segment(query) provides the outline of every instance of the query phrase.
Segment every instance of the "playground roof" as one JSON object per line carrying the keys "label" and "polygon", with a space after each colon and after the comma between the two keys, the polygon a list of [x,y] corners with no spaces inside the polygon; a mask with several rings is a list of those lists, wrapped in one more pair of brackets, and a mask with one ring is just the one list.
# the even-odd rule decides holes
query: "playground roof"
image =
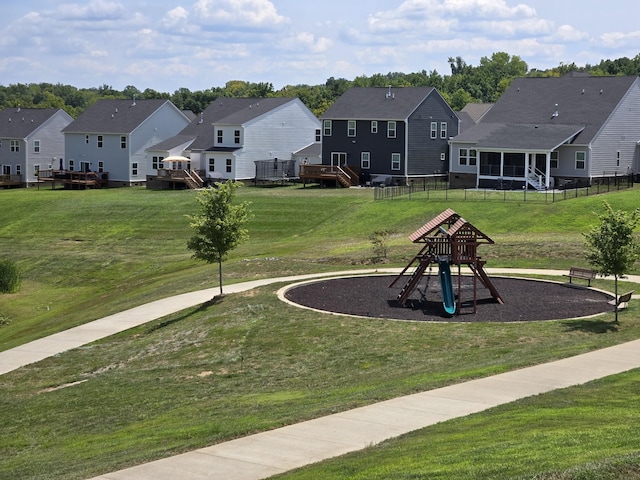
{"label": "playground roof", "polygon": [[483,240],[487,243],[494,244],[493,240],[479,230],[461,217],[456,212],[451,209],[447,209],[417,230],[409,236],[410,240],[415,243],[419,243],[426,242],[427,238],[434,237],[446,232],[446,234],[454,238],[459,235],[467,235],[472,232],[476,240]]}

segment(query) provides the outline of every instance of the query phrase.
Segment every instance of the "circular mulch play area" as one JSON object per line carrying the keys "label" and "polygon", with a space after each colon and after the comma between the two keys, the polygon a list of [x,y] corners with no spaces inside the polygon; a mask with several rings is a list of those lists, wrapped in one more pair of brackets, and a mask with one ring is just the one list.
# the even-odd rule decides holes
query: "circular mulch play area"
{"label": "circular mulch play area", "polygon": [[[449,316],[444,312],[438,275],[431,275],[428,284],[426,275],[403,308],[395,299],[405,283],[402,278],[392,288],[388,287],[397,276],[391,275],[373,275],[326,279],[292,286],[283,295],[289,302],[324,311],[367,317],[417,321],[495,322],[515,322],[566,319],[595,315],[614,309],[608,303],[613,297],[600,291],[569,284],[507,277],[490,277],[505,304],[499,304],[481,282],[477,281],[477,313],[473,314],[473,277],[462,275],[461,282],[462,309],[459,315]],[[458,277],[454,275],[452,279],[456,297],[458,292]]]}

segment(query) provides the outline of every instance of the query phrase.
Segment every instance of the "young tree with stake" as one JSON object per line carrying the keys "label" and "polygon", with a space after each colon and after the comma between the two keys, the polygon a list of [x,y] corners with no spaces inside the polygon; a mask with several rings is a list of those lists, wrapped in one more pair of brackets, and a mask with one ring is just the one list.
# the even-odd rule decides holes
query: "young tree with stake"
{"label": "young tree with stake", "polygon": [[614,211],[608,202],[604,201],[605,213],[601,214],[596,214],[599,219],[600,223],[591,227],[589,231],[585,233],[586,259],[595,269],[597,273],[603,276],[614,275],[615,303],[615,323],[618,323],[618,278],[625,275],[634,265],[640,255],[640,245],[633,232],[640,220],[640,209],[636,208],[631,213],[621,210]]}
{"label": "young tree with stake", "polygon": [[200,210],[198,214],[186,216],[191,220],[190,224],[195,233],[187,242],[187,247],[194,252],[192,257],[211,263],[218,263],[220,294],[223,295],[222,263],[228,252],[234,249],[237,245],[248,237],[248,232],[244,227],[251,216],[248,209],[249,201],[234,205],[232,202],[237,190],[242,184],[233,181],[217,182],[214,187],[201,190],[196,197]]}

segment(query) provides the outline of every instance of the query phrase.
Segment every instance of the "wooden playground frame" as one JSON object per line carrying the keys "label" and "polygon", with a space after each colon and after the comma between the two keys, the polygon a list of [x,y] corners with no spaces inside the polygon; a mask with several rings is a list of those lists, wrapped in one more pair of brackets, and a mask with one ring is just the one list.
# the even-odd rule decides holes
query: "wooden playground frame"
{"label": "wooden playground frame", "polygon": [[[389,286],[391,289],[413,267],[415,267],[397,297],[397,301],[404,306],[411,295],[418,286],[426,270],[433,264],[438,264],[440,268],[440,274],[443,285],[443,302],[446,312],[460,314],[462,304],[461,295],[461,265],[467,265],[473,273],[473,313],[477,313],[477,283],[478,279],[489,290],[493,298],[501,304],[505,303],[483,268],[486,262],[477,255],[478,246],[484,244],[494,244],[493,240],[465,220],[452,210],[448,208],[409,236],[411,242],[425,244]],[[457,297],[451,293],[451,298],[447,299],[444,282],[447,276],[450,282],[449,265],[457,265]]]}

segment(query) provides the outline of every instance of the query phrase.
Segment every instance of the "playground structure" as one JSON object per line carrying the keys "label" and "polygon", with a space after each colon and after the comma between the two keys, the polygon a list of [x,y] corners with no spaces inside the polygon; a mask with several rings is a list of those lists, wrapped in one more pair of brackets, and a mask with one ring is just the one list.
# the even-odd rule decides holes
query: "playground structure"
{"label": "playground structure", "polygon": [[[467,265],[473,274],[473,313],[477,312],[477,283],[478,279],[489,290],[492,296],[498,303],[503,304],[503,300],[483,268],[485,263],[477,254],[477,247],[482,244],[494,244],[491,239],[461,217],[451,209],[447,209],[409,236],[411,242],[424,244],[418,253],[388,287],[392,288],[401,279],[406,278],[406,274],[411,268],[415,267],[397,297],[397,301],[404,306],[411,295],[418,287],[422,278],[427,270],[434,264],[438,264],[444,311],[449,315],[459,314],[462,305],[461,296],[461,265]],[[458,295],[454,295],[454,288],[450,265],[457,265],[458,269],[457,277]]]}

